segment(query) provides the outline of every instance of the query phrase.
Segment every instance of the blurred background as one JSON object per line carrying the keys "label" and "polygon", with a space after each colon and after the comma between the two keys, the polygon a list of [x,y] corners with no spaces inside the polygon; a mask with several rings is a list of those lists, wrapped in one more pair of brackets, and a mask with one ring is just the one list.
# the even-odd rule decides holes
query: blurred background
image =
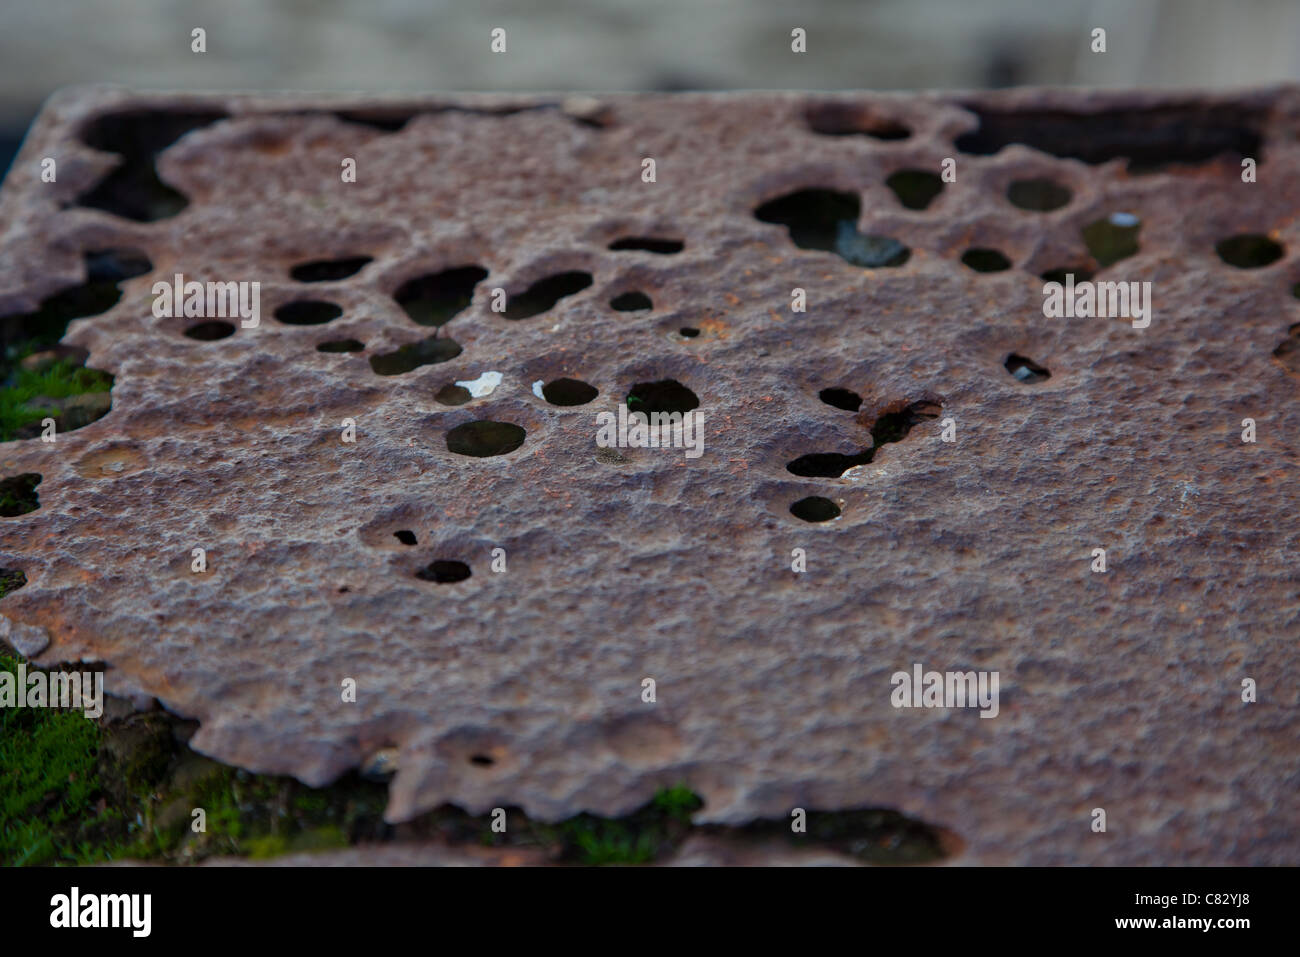
{"label": "blurred background", "polygon": [[[1230,87],[1300,79],[1300,0],[799,0],[484,0],[0,0],[0,167],[3,171],[45,96],[69,84],[114,83],[138,89],[284,89],[334,91],[797,89],[963,89],[1029,85]],[[498,25],[508,31],[507,55],[488,52],[489,31]],[[1099,25],[1107,30],[1107,54],[1090,52],[1090,31]],[[190,30],[202,26],[207,32],[207,53],[190,52]],[[790,53],[790,30],[807,30],[807,54]]]}

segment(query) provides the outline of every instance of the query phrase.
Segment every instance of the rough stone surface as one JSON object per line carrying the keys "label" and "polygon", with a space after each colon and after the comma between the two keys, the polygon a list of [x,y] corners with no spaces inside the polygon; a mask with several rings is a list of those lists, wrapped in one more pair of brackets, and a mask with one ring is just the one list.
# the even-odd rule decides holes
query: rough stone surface
{"label": "rough stone surface", "polygon": [[[0,634],[43,662],[104,661],[110,690],[150,696],[202,724],[192,746],[222,761],[322,784],[388,746],[400,754],[388,815],[396,822],[447,801],[477,813],[504,804],[541,818],[631,811],[660,787],[685,782],[707,801],[697,821],[737,823],[805,808],[891,807],[961,835],[960,864],[1300,863],[1298,700],[1297,366],[1294,351],[1273,355],[1300,317],[1298,90],[1237,95],[1052,93],[840,97],[861,126],[888,120],[911,129],[901,140],[812,132],[804,95],[614,97],[565,112],[554,98],[431,99],[396,133],[337,118],[372,101],[145,95],[96,88],[59,94],[46,106],[0,194],[0,314],[19,313],[84,278],[83,251],[135,247],[153,262],[109,312],[72,322],[65,340],[115,377],[110,413],[73,433],[0,445],[1,476],[40,472],[39,510],[0,521],[0,566],[24,570],[28,584],[0,600]],[[1171,108],[1182,141],[1232,117],[1262,137],[1258,183],[1242,183],[1237,152],[1144,174],[1015,144],[981,156],[953,145],[980,122],[970,106],[1040,119]],[[83,123],[116,110],[226,110],[159,154],[158,175],[191,201],[180,214],[146,224],[76,204],[120,159],[81,142]],[[1081,228],[1118,210],[1141,217],[1140,250],[1098,278],[1152,282],[1156,315],[1145,331],[1117,319],[1044,319],[1041,272],[1088,262]],[[860,234],[894,237],[912,250],[904,266],[869,270],[793,244],[786,229],[753,216],[759,204],[806,187],[858,194]],[[597,454],[594,419],[638,383],[670,378],[694,391],[707,418],[704,456],[651,448]],[[184,337],[187,320],[153,318],[151,285],[181,272],[188,280],[261,281],[262,324],[214,342]],[[890,675],[912,666],[1000,671],[1001,714],[892,708]],[[951,445],[931,419],[841,478],[798,478],[784,466],[805,453],[862,451],[879,413],[935,402],[958,428]],[[439,330],[415,325],[392,296],[409,278],[473,263],[488,271],[470,306]],[[545,276],[588,271],[593,283],[535,318],[512,321],[490,311],[490,288],[517,295]],[[447,450],[449,429],[485,417],[525,427],[524,445],[508,455],[472,459]],[[377,376],[368,359],[436,333],[461,344],[459,356],[400,375]],[[899,168],[937,169],[951,155],[958,175],[925,210],[905,209],[883,182]],[[1240,232],[1272,235],[1286,255],[1266,268],[1236,269],[1215,256],[1215,242]],[[1008,182],[1036,176],[1070,187],[1071,203],[1047,214],[1011,206]],[[352,256],[375,260],[347,279],[304,285],[288,275],[298,262]],[[273,310],[297,297],[336,302],[343,315],[319,327],[278,323]],[[531,385],[568,376],[600,389],[588,406],[553,407]],[[504,377],[492,393],[455,407],[433,400],[442,387],[492,371]],[[793,517],[789,505],[811,494],[833,498],[842,516],[817,526]],[[978,274],[959,261],[971,246],[1001,250],[1012,269]],[[681,239],[676,255],[606,248],[627,235]],[[415,577],[435,559],[467,562],[469,579],[445,585]],[[1003,366],[1013,352],[1050,370],[1050,380],[1023,384]],[[865,400],[857,415],[818,400],[825,387],[851,388]],[[614,312],[609,299],[634,289],[652,297],[651,312]],[[1149,146],[1152,118],[1112,127]],[[322,354],[319,342],[363,341],[364,352]],[[39,182],[44,156],[58,159],[57,183]],[[207,549],[208,573],[190,573],[194,547]],[[340,182],[342,158],[357,159],[357,183]],[[791,313],[792,288],[807,290],[808,313]],[[1241,703],[1244,677],[1258,682],[1259,703]],[[1090,572],[1093,548],[1107,548],[1108,571]],[[807,574],[790,571],[793,548],[807,549]],[[642,157],[657,160],[657,183],[641,182]],[[1257,420],[1259,442],[1241,443],[1244,417]],[[645,676],[657,679],[657,704],[640,701]],[[1090,831],[1095,807],[1107,810],[1107,834]],[[339,700],[347,677],[359,682],[356,704]],[[344,418],[356,420],[357,443],[340,442]],[[495,547],[509,556],[505,574],[490,570]]]}

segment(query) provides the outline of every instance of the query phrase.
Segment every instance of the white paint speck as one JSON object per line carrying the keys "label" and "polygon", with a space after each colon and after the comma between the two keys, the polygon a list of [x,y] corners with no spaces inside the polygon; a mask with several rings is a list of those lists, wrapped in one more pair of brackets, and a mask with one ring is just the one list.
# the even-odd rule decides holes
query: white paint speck
{"label": "white paint speck", "polygon": [[481,374],[476,380],[455,381],[455,385],[465,388],[475,399],[489,395],[500,385],[503,377],[501,373],[494,371],[489,371]]}
{"label": "white paint speck", "polygon": [[532,384],[532,390],[535,396],[541,399],[546,400],[542,391],[544,384],[544,380],[538,380]]}
{"label": "white paint speck", "polygon": [[1134,214],[1126,212],[1115,212],[1108,217],[1111,224],[1117,227],[1129,228],[1140,225],[1140,218]]}

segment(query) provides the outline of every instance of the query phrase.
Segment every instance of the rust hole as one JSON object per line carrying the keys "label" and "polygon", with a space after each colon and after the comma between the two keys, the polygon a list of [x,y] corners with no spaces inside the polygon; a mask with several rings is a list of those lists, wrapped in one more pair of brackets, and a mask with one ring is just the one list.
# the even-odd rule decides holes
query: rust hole
{"label": "rust hole", "polygon": [[966,251],[960,259],[963,264],[976,272],[987,273],[1004,271],[1010,269],[1012,263],[1004,254],[997,250],[989,248],[973,248]]}
{"label": "rust hole", "polygon": [[1032,178],[1013,181],[1008,185],[1007,196],[1009,201],[1018,208],[1030,211],[1046,212],[1058,209],[1068,205],[1072,198],[1072,191],[1050,179],[1042,178]]}
{"label": "rust hole", "polygon": [[362,351],[365,347],[363,342],[355,339],[343,339],[339,340],[331,340],[317,344],[317,351],[325,353],[349,353]]}
{"label": "rust hole", "polygon": [[1008,372],[1019,381],[1025,383],[1037,383],[1050,378],[1050,371],[1024,356],[1012,353],[1005,361],[1004,365]]}
{"label": "rust hole", "polygon": [[1272,264],[1283,257],[1284,247],[1267,236],[1259,234],[1240,234],[1219,241],[1215,246],[1216,252],[1225,263],[1241,269],[1259,268]]}
{"label": "rust hole", "polygon": [[39,499],[36,489],[43,478],[40,473],[22,473],[0,480],[0,517],[16,517],[39,509]]}
{"label": "rust hole", "polygon": [[630,389],[626,400],[626,404],[630,412],[657,413],[684,413],[700,407],[700,401],[694,392],[672,378],[653,382],[637,383]]}
{"label": "rust hole", "polygon": [[465,265],[413,278],[402,284],[394,294],[394,298],[410,318],[419,325],[437,327],[445,324],[471,304],[476,285],[488,276],[488,271],[479,265]]}
{"label": "rust hole", "polygon": [[406,373],[422,366],[444,362],[454,358],[462,352],[461,346],[450,338],[437,336],[427,338],[418,342],[402,346],[394,352],[372,356],[369,361],[373,370],[380,375],[397,375]]}
{"label": "rust hole", "polygon": [[583,381],[570,378],[559,378],[543,386],[541,391],[546,401],[553,405],[560,406],[575,406],[589,403],[597,397],[598,391],[595,387]]}
{"label": "rust hole", "polygon": [[226,338],[234,334],[236,330],[235,326],[228,322],[217,320],[210,320],[191,325],[185,329],[184,334],[189,338],[201,341],[214,341]]}
{"label": "rust hole", "polygon": [[892,174],[884,181],[905,208],[923,211],[942,192],[944,184],[938,175],[925,170],[911,169],[903,169]]}
{"label": "rust hole", "polygon": [[466,563],[454,560],[436,560],[416,572],[416,577],[422,580],[442,584],[459,582],[468,579],[471,575],[471,569]]}
{"label": "rust hole", "polygon": [[342,315],[342,308],[336,304],[320,300],[298,300],[281,305],[275,310],[274,315],[278,322],[290,325],[316,325],[328,323]]}
{"label": "rust hole", "polygon": [[805,111],[805,120],[812,131],[820,135],[839,136],[863,135],[886,141],[902,140],[911,136],[911,130],[900,122],[879,113],[867,106],[850,102],[836,102],[832,101],[810,105]]}
{"label": "rust hole", "polygon": [[790,513],[806,522],[817,523],[829,521],[841,515],[841,509],[829,499],[819,496],[809,496],[797,501],[790,506]]}
{"label": "rust hole", "polygon": [[644,251],[662,255],[676,254],[682,251],[685,244],[679,240],[649,237],[623,237],[609,244],[608,249],[615,251]]}
{"label": "rust hole", "polygon": [[617,311],[626,312],[648,310],[654,308],[651,299],[644,293],[637,291],[630,291],[614,297],[610,302],[610,307]]}
{"label": "rust hole", "polygon": [[560,299],[573,295],[592,285],[592,274],[582,271],[569,271],[545,278],[535,283],[524,292],[511,297],[504,314],[506,319],[515,320],[530,318],[552,309]]}
{"label": "rust hole", "polygon": [[300,282],[309,283],[341,280],[354,275],[373,260],[367,256],[358,256],[333,259],[317,260],[301,263],[292,267],[290,271],[291,278]]}
{"label": "rust hole", "polygon": [[820,391],[819,396],[821,401],[836,408],[852,412],[856,412],[861,408],[862,400],[858,394],[850,390],[841,388],[828,388]]}
{"label": "rust hole", "polygon": [[479,420],[456,426],[446,434],[446,443],[449,451],[462,455],[476,457],[487,457],[507,454],[519,448],[526,438],[526,431],[520,426],[510,423],[487,420]]}

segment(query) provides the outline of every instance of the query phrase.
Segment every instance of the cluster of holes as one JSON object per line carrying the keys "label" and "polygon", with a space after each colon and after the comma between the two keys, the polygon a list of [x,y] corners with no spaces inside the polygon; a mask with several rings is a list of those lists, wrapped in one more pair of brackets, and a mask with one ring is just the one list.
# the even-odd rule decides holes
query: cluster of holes
{"label": "cluster of holes", "polygon": [[[870,463],[885,444],[902,441],[917,423],[937,418],[942,408],[937,402],[919,401],[877,416],[871,428],[872,446],[855,453],[814,453],[801,456],[786,464],[787,471],[800,477],[839,478],[849,469]],[[840,508],[831,500],[822,496],[807,496],[790,505],[791,514],[807,522],[817,523],[832,520],[840,515]],[[861,397],[853,391],[839,387],[822,389],[818,396],[824,403],[849,412],[857,412],[862,406]]]}

